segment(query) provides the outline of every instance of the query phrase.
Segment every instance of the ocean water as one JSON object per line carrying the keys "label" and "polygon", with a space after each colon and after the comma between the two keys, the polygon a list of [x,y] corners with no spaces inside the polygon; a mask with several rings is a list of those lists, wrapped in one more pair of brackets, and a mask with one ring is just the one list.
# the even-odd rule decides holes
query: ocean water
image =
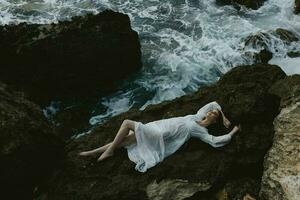
{"label": "ocean water", "polygon": [[[83,131],[80,135],[90,131],[93,126],[105,122],[114,116],[127,111],[133,107],[143,110],[150,104],[155,104],[197,91],[200,87],[216,82],[222,75],[235,66],[254,63],[251,57],[245,56],[245,52],[252,53],[260,51],[260,47],[245,47],[244,38],[260,31],[269,34],[270,38],[265,40],[269,49],[273,54],[273,58],[270,63],[279,65],[289,74],[300,73],[300,58],[287,58],[287,51],[300,51],[300,41],[287,44],[281,41],[279,37],[268,32],[277,28],[282,28],[292,31],[300,36],[300,16],[293,14],[294,0],[268,0],[259,10],[253,10],[243,7],[236,9],[231,6],[219,6],[215,4],[215,0],[166,0],[162,1],[156,0],[31,0],[0,0],[0,24],[6,24],[23,22],[34,23],[45,23],[58,22],[58,20],[67,20],[76,15],[83,15],[91,12],[96,14],[106,9],[110,9],[128,14],[131,21],[132,28],[138,32],[141,44],[143,64],[143,69],[138,73],[123,82],[120,90],[109,96],[101,97],[96,105],[92,105],[90,118],[89,122],[91,126],[88,130]],[[44,114],[49,118],[59,110],[63,108],[61,103],[53,101],[44,110]]]}

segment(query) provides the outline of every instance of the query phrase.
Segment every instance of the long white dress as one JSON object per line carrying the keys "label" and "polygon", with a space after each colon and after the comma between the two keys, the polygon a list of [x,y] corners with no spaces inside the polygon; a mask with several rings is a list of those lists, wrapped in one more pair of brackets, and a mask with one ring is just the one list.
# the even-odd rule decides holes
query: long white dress
{"label": "long white dress", "polygon": [[215,101],[207,104],[198,110],[196,114],[170,118],[153,121],[145,124],[135,121],[135,129],[136,143],[126,146],[129,159],[135,163],[136,163],[135,169],[140,172],[146,172],[150,168],[163,161],[168,156],[172,154],[176,151],[191,137],[196,137],[209,144],[214,147],[219,147],[229,143],[233,134],[232,132],[221,136],[214,136],[209,134],[207,128],[203,127],[195,122],[201,120],[206,116],[207,112],[214,109],[221,109],[220,105]]}

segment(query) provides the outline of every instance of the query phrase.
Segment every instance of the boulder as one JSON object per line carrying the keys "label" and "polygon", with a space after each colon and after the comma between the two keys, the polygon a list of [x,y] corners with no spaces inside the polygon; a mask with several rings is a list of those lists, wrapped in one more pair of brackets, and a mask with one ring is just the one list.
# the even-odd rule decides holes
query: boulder
{"label": "boulder", "polygon": [[32,199],[34,188],[52,173],[54,168],[58,166],[63,154],[62,153],[64,143],[62,141],[56,134],[54,129],[48,122],[44,116],[39,106],[27,100],[25,94],[19,91],[14,91],[9,87],[6,84],[0,83],[0,168],[0,172],[1,198],[18,199]]}
{"label": "boulder", "polygon": [[298,200],[300,196],[300,155],[299,151],[300,141],[300,75],[293,75],[281,80],[279,80],[269,91],[281,97],[281,111],[274,121],[274,128],[275,132],[272,146],[266,155],[264,161],[264,170],[261,185],[261,189],[259,193],[260,199],[265,200],[271,199],[276,200]]}
{"label": "boulder", "polygon": [[[133,109],[112,118],[103,124],[97,126],[87,135],[82,136],[69,142],[65,148],[67,155],[61,168],[47,181],[38,187],[35,194],[37,199],[125,199],[134,199],[138,200],[149,199],[213,199],[223,191],[232,199],[237,199],[249,191],[254,197],[258,196],[264,156],[271,145],[274,132],[273,127],[273,121],[278,112],[280,100],[278,96],[268,92],[269,88],[278,80],[283,79],[286,75],[277,65],[256,65],[235,67],[228,72],[215,84],[201,88],[198,92],[154,105],[150,105],[144,110]],[[152,168],[148,169],[146,173],[140,173],[134,169],[135,163],[129,161],[125,147],[118,149],[113,156],[101,162],[96,162],[98,155],[94,157],[78,157],[79,152],[101,146],[113,140],[123,120],[129,119],[146,123],[155,120],[192,114],[209,102],[215,100],[220,104],[225,114],[232,123],[230,130],[223,127],[215,130],[210,134],[219,135],[229,132],[237,123],[242,123],[243,132],[234,136],[230,144],[220,148],[214,148],[198,139],[192,138],[188,141],[176,152]]]}
{"label": "boulder", "polygon": [[242,5],[248,8],[255,9],[255,10],[262,6],[266,0],[216,0],[217,4],[222,5],[228,5],[233,4],[234,6],[238,5]]}
{"label": "boulder", "polygon": [[[276,50],[276,46],[278,45],[272,45],[272,43],[284,43],[285,45],[289,45],[293,42],[297,42],[300,40],[299,39],[298,35],[288,30],[280,28],[278,28],[278,29],[266,31],[267,32],[261,32],[261,31],[248,36],[242,39],[241,42],[242,46],[241,51],[244,51],[243,55],[246,59],[249,58],[254,59],[255,63],[268,63],[268,61],[272,58],[273,54],[268,46],[272,46],[272,48],[275,48],[275,52]],[[296,56],[298,52],[288,52],[289,57],[290,56]]]}
{"label": "boulder", "polygon": [[31,100],[41,105],[48,105],[49,101],[55,99],[75,99],[96,96],[98,97],[116,90],[122,79],[126,78],[132,73],[140,69],[142,65],[141,58],[140,44],[137,32],[131,29],[130,20],[128,15],[108,10],[106,10],[95,15],[90,13],[83,16],[76,16],[67,21],[59,21],[58,23],[44,24],[31,24],[21,23],[17,25],[6,25],[0,27],[0,52],[1,56],[0,81],[11,85],[17,89],[21,89],[28,93]]}

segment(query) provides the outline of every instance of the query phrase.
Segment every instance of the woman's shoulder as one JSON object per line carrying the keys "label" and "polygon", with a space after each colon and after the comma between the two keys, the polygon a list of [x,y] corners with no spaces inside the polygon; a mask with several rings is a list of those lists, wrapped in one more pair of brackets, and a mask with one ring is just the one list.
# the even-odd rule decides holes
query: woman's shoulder
{"label": "woman's shoulder", "polygon": [[207,128],[202,126],[196,122],[198,121],[194,119],[191,119],[190,121],[189,119],[187,123],[188,125],[191,130],[191,131],[202,132],[207,132]]}

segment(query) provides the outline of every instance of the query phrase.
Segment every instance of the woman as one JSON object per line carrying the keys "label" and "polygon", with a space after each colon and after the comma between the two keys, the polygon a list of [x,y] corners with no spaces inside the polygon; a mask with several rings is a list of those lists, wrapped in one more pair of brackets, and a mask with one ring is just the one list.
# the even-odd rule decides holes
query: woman
{"label": "woman", "polygon": [[188,115],[181,117],[176,117],[154,121],[144,124],[140,122],[127,119],[124,120],[116,136],[112,142],[98,148],[88,151],[82,152],[78,155],[86,156],[104,152],[98,159],[99,162],[113,155],[115,148],[124,147],[127,149],[129,159],[135,163],[136,163],[135,169],[141,172],[145,172],[150,168],[154,166],[159,162],[163,161],[166,157],[172,154],[177,150],[191,137],[196,137],[214,147],[220,147],[230,142],[233,135],[239,131],[241,131],[241,125],[236,126],[227,134],[220,136],[214,136],[208,133],[208,126],[216,123],[221,114],[222,116],[223,125],[228,129],[230,125],[230,121],[227,119],[222,111],[221,106],[215,101],[207,104],[197,111],[197,113],[193,115]]}

